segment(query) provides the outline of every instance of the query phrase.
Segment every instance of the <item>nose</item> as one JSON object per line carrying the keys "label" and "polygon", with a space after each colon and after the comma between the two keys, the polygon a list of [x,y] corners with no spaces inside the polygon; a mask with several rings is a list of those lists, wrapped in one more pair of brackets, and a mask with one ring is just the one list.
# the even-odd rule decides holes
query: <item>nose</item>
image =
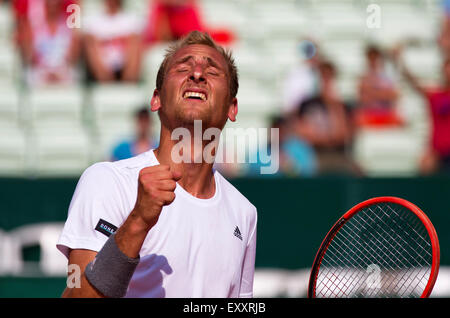
{"label": "nose", "polygon": [[193,81],[195,83],[206,83],[206,79],[204,76],[204,70],[202,66],[200,65],[196,65],[193,69],[191,75],[190,74],[189,80]]}

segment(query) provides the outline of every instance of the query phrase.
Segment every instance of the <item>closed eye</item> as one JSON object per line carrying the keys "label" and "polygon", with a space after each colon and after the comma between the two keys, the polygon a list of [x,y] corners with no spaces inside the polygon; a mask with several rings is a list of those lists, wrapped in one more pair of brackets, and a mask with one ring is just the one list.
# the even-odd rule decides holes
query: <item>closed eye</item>
{"label": "closed eye", "polygon": [[214,71],[209,71],[208,74],[214,76],[219,76],[219,73]]}
{"label": "closed eye", "polygon": [[220,72],[215,68],[209,68],[207,72],[207,74],[214,76],[219,76],[220,74]]}

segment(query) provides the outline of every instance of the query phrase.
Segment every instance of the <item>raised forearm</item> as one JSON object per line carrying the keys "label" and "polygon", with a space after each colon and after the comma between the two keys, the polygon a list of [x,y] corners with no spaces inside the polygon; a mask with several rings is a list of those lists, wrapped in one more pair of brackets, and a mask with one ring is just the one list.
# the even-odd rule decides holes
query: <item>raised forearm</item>
{"label": "raised forearm", "polygon": [[149,231],[153,225],[149,225],[142,220],[140,216],[139,217],[134,209],[130,214],[127,219],[124,223],[117,231],[115,235],[117,245],[122,252],[126,255],[131,258],[137,258],[147,235]]}
{"label": "raised forearm", "polygon": [[[140,220],[134,211],[132,211],[127,219],[121,227],[117,231],[114,238],[120,251],[128,257],[135,259],[139,257],[139,252],[150,228]],[[93,261],[98,254],[92,251],[80,250],[71,251],[71,255],[69,259],[69,264],[77,264],[80,270],[80,283],[79,287],[66,288],[62,296],[65,298],[104,298],[105,296],[92,285],[85,276],[85,270],[89,263]]]}

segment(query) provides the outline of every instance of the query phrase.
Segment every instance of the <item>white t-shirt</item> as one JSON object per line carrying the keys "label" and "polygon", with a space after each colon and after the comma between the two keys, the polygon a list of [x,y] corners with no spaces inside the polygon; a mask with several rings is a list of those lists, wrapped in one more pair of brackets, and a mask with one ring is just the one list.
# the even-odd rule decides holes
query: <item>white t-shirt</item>
{"label": "white t-shirt", "polygon": [[107,40],[119,37],[125,37],[134,34],[140,34],[142,31],[144,26],[143,21],[134,15],[123,12],[120,12],[113,15],[104,12],[99,14],[86,17],[84,28],[84,32],[95,36],[101,40]]}
{"label": "white t-shirt", "polygon": [[[140,262],[131,280],[126,297],[177,297],[181,298],[200,297],[252,297],[256,242],[256,229],[257,217],[256,208],[225,179],[218,172],[214,171],[216,190],[214,196],[208,199],[200,199],[191,195],[177,183],[175,191],[176,197],[172,204],[163,207],[158,222],[149,232],[140,251]],[[107,234],[109,225],[120,227],[134,207],[137,198],[138,174],[142,168],[159,164],[152,150],[137,156],[122,161],[96,163],[87,169],[80,178],[71,202],[67,220],[57,246],[64,255],[68,256],[70,249],[84,249],[99,251],[108,238]]]}
{"label": "white t-shirt", "polygon": [[126,62],[127,43],[125,39],[129,36],[134,35],[139,35],[143,29],[143,24],[141,20],[134,15],[123,12],[111,15],[104,12],[97,15],[87,17],[83,29],[86,34],[92,35],[98,39],[100,44],[100,56],[107,66],[114,70],[120,70]]}

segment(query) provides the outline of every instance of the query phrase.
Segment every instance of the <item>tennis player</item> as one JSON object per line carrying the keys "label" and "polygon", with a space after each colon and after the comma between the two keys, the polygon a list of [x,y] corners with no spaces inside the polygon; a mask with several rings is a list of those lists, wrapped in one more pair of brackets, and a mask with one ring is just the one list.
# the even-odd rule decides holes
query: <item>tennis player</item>
{"label": "tennis player", "polygon": [[[222,130],[227,120],[235,121],[237,113],[237,101],[238,79],[236,66],[230,53],[213,42],[209,35],[194,31],[169,49],[158,72],[156,87],[151,100],[151,110],[158,113],[161,123],[159,147],[132,158],[114,162],[103,162],[92,165],[81,175],[70,205],[67,220],[57,246],[68,258],[68,263],[78,265],[81,273],[79,286],[65,288],[64,297],[252,297],[256,240],[257,213],[255,207],[213,168],[213,163],[203,160],[199,163],[177,162],[172,157],[172,149],[178,141],[171,138],[173,130],[181,127],[193,132],[194,121],[201,120],[203,130],[214,127]],[[192,149],[191,162],[195,162]],[[201,141],[203,149],[207,143]]]}

